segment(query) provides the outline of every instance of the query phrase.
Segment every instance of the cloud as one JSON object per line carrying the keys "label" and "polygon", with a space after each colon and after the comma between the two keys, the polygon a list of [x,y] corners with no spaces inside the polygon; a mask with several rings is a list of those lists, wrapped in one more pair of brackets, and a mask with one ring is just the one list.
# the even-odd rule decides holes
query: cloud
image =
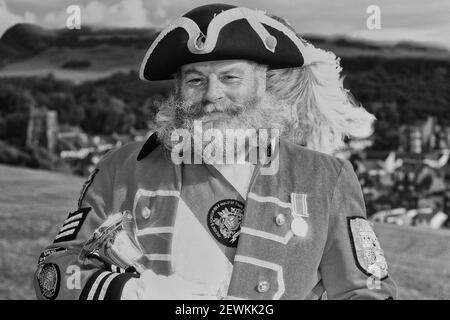
{"label": "cloud", "polygon": [[27,22],[32,23],[36,21],[36,17],[34,13],[27,11],[22,15],[16,14],[10,11],[8,7],[6,2],[4,0],[0,0],[0,35],[2,35],[6,29],[17,23],[23,22]]}
{"label": "cloud", "polygon": [[[373,40],[406,40],[431,41],[449,45],[448,13],[450,8],[450,0],[428,0],[430,4],[426,4],[421,0],[409,0],[407,4],[390,0],[341,0],[337,1],[327,0],[245,0],[221,0],[220,2],[266,10],[287,19],[295,28],[300,33],[331,35],[339,34],[362,37]],[[5,0],[0,0],[0,32],[14,23],[21,21],[37,21],[45,27],[64,28],[68,17],[66,10],[68,6],[75,3],[81,7],[81,19],[82,25],[96,25],[106,27],[163,27],[177,17],[198,6],[214,2],[210,0],[55,0],[11,0],[8,7],[16,13],[11,13],[6,7]],[[381,11],[382,30],[371,31],[366,29],[367,7],[375,3],[380,7]]]}
{"label": "cloud", "polygon": [[158,7],[155,12],[155,16],[161,19],[163,19],[167,17],[167,13],[166,10],[161,7]]}
{"label": "cloud", "polygon": [[[83,6],[80,6],[81,18],[81,25],[96,25],[104,27],[123,27],[136,28],[153,26],[148,17],[148,12],[144,5],[142,0],[122,0],[117,3],[111,5],[94,0]],[[69,16],[64,10],[59,12],[52,12],[45,14],[43,20],[46,26],[60,28],[65,27],[66,21]],[[165,14],[165,12],[161,12],[158,14]]]}

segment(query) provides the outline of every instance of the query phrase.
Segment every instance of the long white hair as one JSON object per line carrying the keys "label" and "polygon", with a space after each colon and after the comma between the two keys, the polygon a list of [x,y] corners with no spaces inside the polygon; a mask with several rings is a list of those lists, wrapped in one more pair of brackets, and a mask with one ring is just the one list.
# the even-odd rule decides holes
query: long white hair
{"label": "long white hair", "polygon": [[267,89],[280,99],[286,100],[292,107],[291,114],[292,122],[287,138],[293,142],[321,152],[332,153],[344,145],[343,140],[345,136],[361,138],[369,136],[373,133],[372,125],[375,117],[357,104],[348,90],[344,89],[341,73],[340,59],[336,57],[334,53],[317,48],[303,40],[307,49],[302,53],[311,62],[299,68],[269,70],[267,74]]}

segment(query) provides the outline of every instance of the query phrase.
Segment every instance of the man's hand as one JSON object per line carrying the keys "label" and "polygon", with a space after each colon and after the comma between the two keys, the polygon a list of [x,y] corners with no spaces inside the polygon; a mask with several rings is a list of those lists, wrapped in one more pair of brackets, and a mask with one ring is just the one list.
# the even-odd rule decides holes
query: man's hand
{"label": "man's hand", "polygon": [[121,300],[144,300],[144,296],[145,286],[144,282],[141,279],[137,278],[131,278],[131,279],[127,281],[123,288],[121,298]]}
{"label": "man's hand", "polygon": [[215,290],[209,286],[188,281],[175,274],[168,276],[156,275],[152,270],[148,270],[143,273],[139,279],[130,279],[125,285],[123,290],[121,299],[124,300],[216,300],[217,298]]}

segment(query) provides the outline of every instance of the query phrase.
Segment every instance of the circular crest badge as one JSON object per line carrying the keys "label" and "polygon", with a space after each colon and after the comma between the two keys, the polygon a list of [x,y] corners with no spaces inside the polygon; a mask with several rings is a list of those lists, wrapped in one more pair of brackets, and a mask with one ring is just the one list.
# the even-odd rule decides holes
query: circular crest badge
{"label": "circular crest badge", "polygon": [[224,245],[230,247],[237,247],[238,239],[240,234],[241,224],[244,213],[244,204],[238,200],[230,199],[226,199],[218,202],[213,205],[208,212],[207,221],[208,226],[215,239]]}
{"label": "circular crest badge", "polygon": [[44,297],[51,300],[55,299],[57,295],[59,290],[60,280],[60,274],[59,269],[57,265],[52,263],[46,263],[48,264],[41,265],[37,274],[37,279],[39,287],[41,292]]}

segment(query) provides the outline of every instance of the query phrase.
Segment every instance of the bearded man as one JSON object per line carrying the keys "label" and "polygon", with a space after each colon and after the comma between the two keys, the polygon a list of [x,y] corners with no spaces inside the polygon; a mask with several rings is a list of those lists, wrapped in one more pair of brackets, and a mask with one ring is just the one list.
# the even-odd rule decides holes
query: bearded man
{"label": "bearded man", "polygon": [[[349,162],[311,149],[330,152],[340,144],[344,134],[356,135],[374,119],[364,109],[356,107],[342,86],[339,63],[333,54],[315,48],[298,37],[288,24],[262,12],[234,6],[215,4],[193,9],[164,29],[150,46],[141,67],[141,78],[150,81],[175,79],[176,91],[163,104],[157,116],[155,132],[145,143],[131,143],[106,155],[84,185],[76,210],[70,214],[54,241],[40,256],[34,283],[38,298],[49,299],[285,299],[391,299],[396,297],[396,287],[388,273],[383,251],[370,223],[366,219],[361,189]],[[121,223],[114,224],[118,212]]]}

